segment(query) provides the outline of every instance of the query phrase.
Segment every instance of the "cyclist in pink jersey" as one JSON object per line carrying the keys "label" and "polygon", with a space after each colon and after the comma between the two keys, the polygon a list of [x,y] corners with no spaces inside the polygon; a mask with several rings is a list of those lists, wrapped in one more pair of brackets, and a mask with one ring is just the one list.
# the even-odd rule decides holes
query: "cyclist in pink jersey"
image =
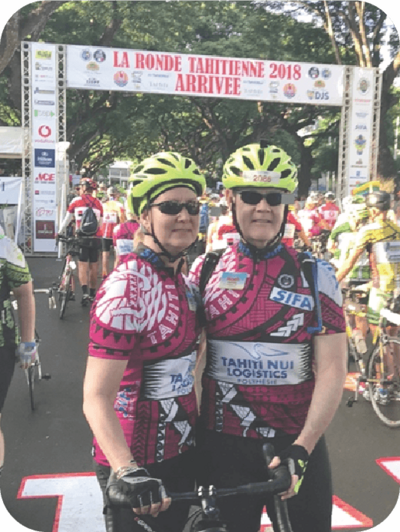
{"label": "cyclist in pink jersey", "polygon": [[134,237],[140,226],[134,214],[128,212],[128,220],[116,226],[113,231],[113,245],[116,253],[115,266],[116,268],[118,266],[123,258],[134,250]]}
{"label": "cyclist in pink jersey", "polygon": [[[262,143],[248,145],[236,151],[224,164],[223,185],[230,190],[233,218],[242,241],[224,252],[211,275],[202,294],[206,322],[207,354],[202,383],[203,388],[198,438],[200,473],[199,484],[212,484],[221,488],[265,480],[266,472],[262,455],[262,446],[266,441],[273,443],[277,455],[269,467],[276,467],[282,460],[287,463],[292,473],[292,486],[282,497],[286,499],[294,532],[331,532],[332,495],[329,462],[323,435],[335,413],[341,398],[346,372],[346,351],[345,328],[340,291],[332,267],[324,261],[312,262],[312,276],[307,273],[307,280],[297,252],[281,243],[287,209],[283,204],[293,203],[292,194],[297,185],[296,168],[287,154],[279,148]],[[264,504],[277,531],[273,501],[269,498],[255,498],[221,502],[222,518],[227,521],[230,532],[258,532]],[[190,278],[198,287],[205,257],[199,257],[193,265]],[[313,294],[318,294],[317,305]]]}
{"label": "cyclist in pink jersey", "polygon": [[[143,244],[132,253],[108,276],[99,289],[91,313],[89,354],[84,386],[84,412],[94,434],[94,456],[96,472],[107,503],[107,496],[111,491],[117,498],[122,492],[129,495],[133,509],[121,510],[122,526],[118,532],[142,530],[136,521],[140,514],[154,515],[167,532],[178,532],[183,529],[190,508],[184,504],[171,507],[164,490],[186,491],[194,488],[194,427],[197,411],[193,374],[200,329],[197,323],[195,295],[190,284],[180,271],[186,253],[197,239],[200,205],[197,199],[205,189],[205,181],[193,161],[174,152],[164,152],[145,159],[135,170],[129,197],[130,209],[138,214],[145,234]],[[106,530],[112,530],[114,514],[109,507],[106,514]]]}

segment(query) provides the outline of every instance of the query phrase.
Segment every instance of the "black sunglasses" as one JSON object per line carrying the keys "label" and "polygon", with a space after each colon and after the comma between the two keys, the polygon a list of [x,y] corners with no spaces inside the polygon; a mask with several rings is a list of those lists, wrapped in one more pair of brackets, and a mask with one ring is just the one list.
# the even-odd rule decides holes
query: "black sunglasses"
{"label": "black sunglasses", "polygon": [[197,201],[184,202],[180,202],[173,200],[169,200],[171,201],[166,201],[158,203],[151,204],[150,207],[157,207],[163,214],[170,215],[176,215],[180,213],[184,207],[190,215],[194,216],[199,214],[200,210],[200,203]]}
{"label": "black sunglasses", "polygon": [[274,192],[266,194],[265,195],[258,192],[252,191],[240,191],[239,194],[243,202],[250,205],[256,205],[262,201],[264,198],[270,206],[277,206],[282,204],[282,193],[278,192]]}

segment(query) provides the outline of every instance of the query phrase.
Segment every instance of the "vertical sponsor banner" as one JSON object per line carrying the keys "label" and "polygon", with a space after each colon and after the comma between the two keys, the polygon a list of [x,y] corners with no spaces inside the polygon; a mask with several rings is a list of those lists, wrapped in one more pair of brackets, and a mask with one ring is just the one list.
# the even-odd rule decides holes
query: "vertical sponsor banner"
{"label": "vertical sponsor banner", "polygon": [[56,169],[57,115],[57,98],[56,81],[57,75],[56,46],[43,43],[32,43],[31,53],[32,63],[31,67],[32,73],[31,99],[32,103],[31,130],[32,137],[33,185],[32,211],[33,227],[33,244],[34,252],[55,252],[55,232],[57,211],[56,206],[56,192],[57,188]]}
{"label": "vertical sponsor banner", "polygon": [[351,194],[352,190],[357,187],[370,180],[372,139],[373,111],[374,79],[375,74],[373,68],[354,68],[353,71],[350,124],[348,154],[348,174],[347,194]]}

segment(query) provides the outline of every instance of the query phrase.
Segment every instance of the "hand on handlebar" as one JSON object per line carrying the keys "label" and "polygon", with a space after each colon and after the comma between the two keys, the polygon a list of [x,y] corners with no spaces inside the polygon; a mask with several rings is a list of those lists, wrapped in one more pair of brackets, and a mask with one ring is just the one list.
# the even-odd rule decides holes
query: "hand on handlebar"
{"label": "hand on handlebar", "polygon": [[309,457],[307,450],[302,445],[292,444],[287,448],[280,452],[279,455],[274,457],[268,467],[271,469],[278,467],[281,463],[287,466],[292,477],[292,482],[290,488],[285,492],[281,494],[282,501],[297,495],[297,494],[302,482],[307,465]]}
{"label": "hand on handlebar", "polygon": [[18,346],[16,352],[18,358],[20,362],[20,366],[22,369],[26,369],[35,362],[36,354],[37,350],[36,341],[30,342],[21,342]]}
{"label": "hand on handlebar", "polygon": [[133,468],[128,469],[119,479],[113,471],[109,478],[106,489],[106,494],[111,503],[116,506],[123,505],[126,498],[129,499],[131,505],[134,512],[139,515],[144,515],[149,514],[155,517],[162,511],[167,510],[171,503],[171,499],[167,497],[166,492],[161,480],[150,477],[148,471],[144,468]]}

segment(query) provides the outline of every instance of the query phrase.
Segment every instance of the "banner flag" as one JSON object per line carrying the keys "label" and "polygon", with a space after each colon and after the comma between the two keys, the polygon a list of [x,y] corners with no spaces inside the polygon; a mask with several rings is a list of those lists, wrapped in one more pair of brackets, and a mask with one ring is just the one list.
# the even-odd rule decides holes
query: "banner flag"
{"label": "banner flag", "polygon": [[67,45],[67,87],[76,89],[126,91],[144,93],[153,93],[208,97],[213,97],[337,106],[343,106],[343,82],[344,68],[338,65],[244,59],[222,57],[122,49],[73,45]]}

